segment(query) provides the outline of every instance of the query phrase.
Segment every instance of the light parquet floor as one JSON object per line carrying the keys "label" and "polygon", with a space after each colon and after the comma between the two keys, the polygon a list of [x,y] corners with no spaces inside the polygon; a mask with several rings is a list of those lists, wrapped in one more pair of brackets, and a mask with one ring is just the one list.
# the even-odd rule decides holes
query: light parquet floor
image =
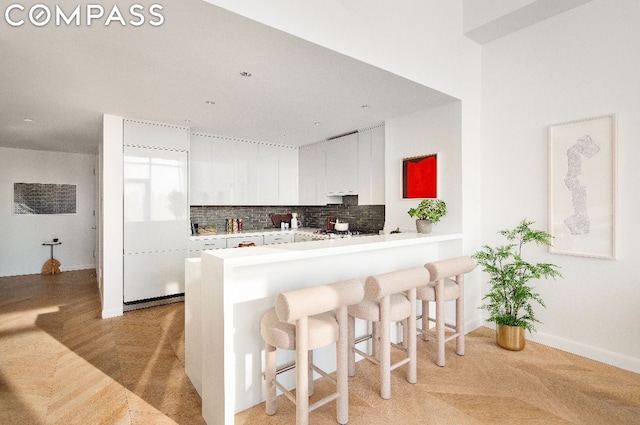
{"label": "light parquet floor", "polygon": [[[124,424],[129,425],[202,424],[200,398],[184,373],[184,307],[179,303],[130,312],[119,318],[100,319],[100,301],[93,271],[76,271],[50,276],[33,275],[0,278],[0,424],[84,424]],[[452,341],[447,349],[447,367],[439,368],[433,362],[433,342],[419,341],[418,384],[410,385],[404,379],[405,367],[393,372],[391,401],[379,399],[376,367],[366,361],[358,362],[356,376],[350,379],[350,425],[431,424],[479,425],[484,424],[640,424],[640,375],[529,342],[523,352],[509,352],[496,347],[493,331],[482,328],[467,335],[467,354],[463,357],[455,356]],[[278,414],[269,417],[261,404],[236,415],[236,425],[295,424],[294,407],[280,396]],[[334,424],[334,404],[331,403],[311,413],[310,423],[315,425]],[[318,380],[314,397],[320,397],[333,389],[325,380]]]}

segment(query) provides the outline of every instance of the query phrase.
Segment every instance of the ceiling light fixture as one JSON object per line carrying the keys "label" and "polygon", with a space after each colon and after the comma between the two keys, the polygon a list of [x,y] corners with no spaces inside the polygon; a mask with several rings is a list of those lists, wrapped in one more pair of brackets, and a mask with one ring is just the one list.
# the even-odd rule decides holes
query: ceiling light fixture
{"label": "ceiling light fixture", "polygon": [[366,108],[370,108],[370,105],[366,104],[361,105],[361,108],[366,109]]}
{"label": "ceiling light fixture", "polygon": [[316,126],[320,126],[321,124],[322,123],[318,121],[313,124]]}
{"label": "ceiling light fixture", "polygon": [[27,122],[34,122],[34,119],[28,118],[26,118],[22,121]]}
{"label": "ceiling light fixture", "polygon": [[215,101],[211,100],[206,100],[205,103],[209,105],[214,105],[215,103]]}
{"label": "ceiling light fixture", "polygon": [[246,77],[247,78],[252,76],[252,73],[251,72],[243,71],[238,74],[242,77]]}

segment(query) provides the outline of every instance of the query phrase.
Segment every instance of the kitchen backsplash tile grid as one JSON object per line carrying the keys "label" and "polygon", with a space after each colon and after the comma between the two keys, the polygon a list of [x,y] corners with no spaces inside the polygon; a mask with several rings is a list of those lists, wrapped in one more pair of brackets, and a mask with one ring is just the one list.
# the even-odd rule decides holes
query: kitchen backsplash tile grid
{"label": "kitchen backsplash tile grid", "polygon": [[215,225],[220,233],[224,233],[226,229],[226,218],[241,218],[243,222],[243,231],[249,231],[271,229],[275,229],[269,215],[271,213],[284,214],[297,212],[303,227],[326,229],[326,217],[332,217],[348,223],[351,230],[355,230],[365,233],[376,233],[384,227],[385,205],[336,205],[321,206],[191,206],[191,220],[199,226],[206,226]]}

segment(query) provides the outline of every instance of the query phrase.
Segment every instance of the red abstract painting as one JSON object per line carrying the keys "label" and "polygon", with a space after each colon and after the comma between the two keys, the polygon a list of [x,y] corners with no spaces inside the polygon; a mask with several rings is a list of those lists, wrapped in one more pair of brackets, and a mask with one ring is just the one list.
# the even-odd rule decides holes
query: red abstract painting
{"label": "red abstract painting", "polygon": [[437,198],[437,154],[433,154],[419,157],[405,158],[403,161],[403,198]]}

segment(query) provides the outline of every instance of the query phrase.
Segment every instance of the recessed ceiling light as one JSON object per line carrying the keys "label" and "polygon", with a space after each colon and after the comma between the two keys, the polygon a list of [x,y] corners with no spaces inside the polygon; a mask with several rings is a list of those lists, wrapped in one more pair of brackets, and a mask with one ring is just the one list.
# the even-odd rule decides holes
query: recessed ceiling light
{"label": "recessed ceiling light", "polygon": [[185,123],[189,123],[192,121],[189,119],[185,119],[184,121]]}
{"label": "recessed ceiling light", "polygon": [[361,108],[366,109],[366,108],[370,108],[370,105],[366,104],[361,105]]}
{"label": "recessed ceiling light", "polygon": [[239,73],[240,76],[245,77],[247,78],[252,76],[252,73],[251,72],[243,71]]}
{"label": "recessed ceiling light", "polygon": [[206,100],[205,103],[210,105],[214,105],[215,103],[215,101],[211,100]]}
{"label": "recessed ceiling light", "polygon": [[321,124],[321,122],[317,121],[319,122],[315,122],[314,125],[316,126],[320,126]]}
{"label": "recessed ceiling light", "polygon": [[22,121],[27,122],[34,122],[34,119],[28,118],[26,118]]}

